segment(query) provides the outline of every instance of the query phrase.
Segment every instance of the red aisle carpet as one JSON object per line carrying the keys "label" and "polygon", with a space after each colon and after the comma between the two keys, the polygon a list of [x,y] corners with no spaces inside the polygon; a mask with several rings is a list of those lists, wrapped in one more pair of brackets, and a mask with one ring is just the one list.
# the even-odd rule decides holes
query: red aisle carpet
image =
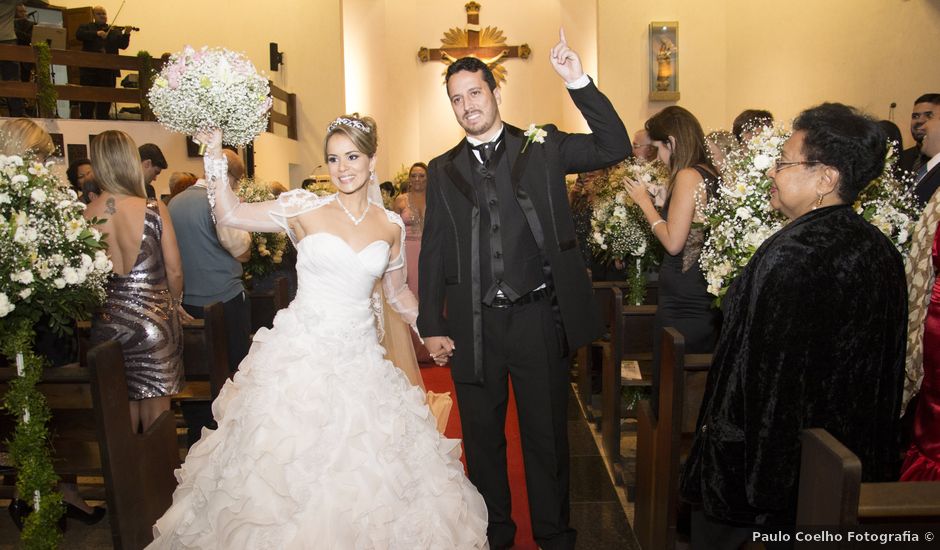
{"label": "red aisle carpet", "polygon": [[[516,406],[512,390],[510,391],[506,426],[508,471],[511,489],[512,503],[512,517],[517,526],[514,550],[536,550],[536,545],[533,538],[529,514],[528,498],[525,483],[525,476]],[[456,395],[448,367],[431,366],[422,368],[421,372],[428,391],[443,392],[450,392],[455,402],[445,432],[446,437],[462,439],[462,433]]]}

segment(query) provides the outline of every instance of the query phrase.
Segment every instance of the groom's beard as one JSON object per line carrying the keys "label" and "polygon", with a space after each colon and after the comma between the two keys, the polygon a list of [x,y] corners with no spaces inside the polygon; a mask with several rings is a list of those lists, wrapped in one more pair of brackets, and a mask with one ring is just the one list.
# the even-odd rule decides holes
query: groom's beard
{"label": "groom's beard", "polygon": [[[459,119],[459,123],[468,135],[473,136],[478,136],[486,133],[494,126],[496,119],[496,111],[492,112],[488,118],[484,112],[480,110],[473,110],[466,113]],[[472,121],[467,118],[473,115],[481,115]]]}

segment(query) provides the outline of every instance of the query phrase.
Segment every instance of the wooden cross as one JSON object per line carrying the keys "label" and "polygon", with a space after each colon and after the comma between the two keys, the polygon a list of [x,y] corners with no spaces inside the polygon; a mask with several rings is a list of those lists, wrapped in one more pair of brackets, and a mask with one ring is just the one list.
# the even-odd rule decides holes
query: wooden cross
{"label": "wooden cross", "polygon": [[503,60],[510,58],[528,59],[532,51],[527,44],[516,46],[508,46],[502,31],[495,27],[487,27],[481,30],[479,23],[479,13],[482,6],[476,2],[472,1],[465,5],[467,16],[467,29],[452,28],[444,33],[441,48],[430,49],[425,47],[419,48],[418,57],[422,62],[441,61],[448,65],[460,58],[470,56],[481,60],[489,66],[498,82],[505,81],[506,70],[501,64]]}

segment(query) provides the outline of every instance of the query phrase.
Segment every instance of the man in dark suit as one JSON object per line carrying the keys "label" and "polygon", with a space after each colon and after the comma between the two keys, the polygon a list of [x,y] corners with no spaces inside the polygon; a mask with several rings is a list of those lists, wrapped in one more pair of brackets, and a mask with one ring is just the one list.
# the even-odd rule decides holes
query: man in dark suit
{"label": "man in dark suit", "polygon": [[910,128],[911,134],[915,141],[915,145],[905,150],[900,154],[898,162],[901,169],[917,174],[920,169],[929,158],[921,151],[921,145],[924,138],[923,126],[926,121],[940,115],[940,94],[929,93],[921,96],[916,100],[912,111]]}
{"label": "man in dark suit", "polygon": [[[92,10],[94,21],[79,26],[76,32],[76,38],[83,42],[82,51],[102,53],[117,54],[120,49],[126,49],[129,45],[129,37],[130,27],[112,27],[107,24],[107,11],[102,6],[94,6]],[[116,70],[81,67],[80,72],[80,84],[84,86],[93,86],[115,88]],[[81,119],[108,119],[111,106],[111,102],[80,102]]]}
{"label": "man in dark suit", "polygon": [[921,127],[923,134],[920,151],[927,159],[918,173],[922,174],[915,183],[914,196],[922,209],[940,186],[940,117],[935,117],[926,121]]}
{"label": "man in dark suit", "polygon": [[500,91],[488,66],[474,58],[463,58],[449,66],[445,83],[453,111],[467,138],[430,163],[426,221],[420,257],[420,313],[417,324],[430,353],[440,365],[451,359],[470,479],[483,495],[489,511],[488,536],[492,549],[511,547],[515,533],[506,465],[505,421],[510,376],[517,402],[534,539],[544,549],[573,548],[576,532],[569,527],[569,464],[567,435],[568,353],[597,337],[602,331],[566,197],[565,174],[590,171],[616,163],[630,154],[629,134],[610,102],[583,72],[578,55],[568,48],[562,31],[561,40],[551,51],[551,62],[594,134],[567,134],[550,125],[523,130],[503,123],[499,114]]}

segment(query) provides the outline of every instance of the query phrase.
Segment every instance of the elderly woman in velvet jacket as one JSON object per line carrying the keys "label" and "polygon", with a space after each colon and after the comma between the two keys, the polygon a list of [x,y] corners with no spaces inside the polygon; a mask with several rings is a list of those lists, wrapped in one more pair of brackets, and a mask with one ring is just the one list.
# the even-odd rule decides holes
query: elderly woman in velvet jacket
{"label": "elderly woman in velvet jacket", "polygon": [[893,244],[876,228],[855,213],[851,206],[860,191],[881,173],[886,152],[885,137],[877,123],[843,104],[823,104],[801,113],[777,163],[767,172],[773,181],[769,203],[791,220],[785,227],[765,241],[730,288],[724,303],[725,320],[714,356],[693,446],[682,479],[682,497],[693,503],[692,548],[735,548],[753,532],[749,527],[794,524],[800,462],[800,432],[815,427],[825,428],[860,457],[864,480],[887,480],[897,476],[889,470],[897,463],[896,422],[904,371],[907,295],[903,262]]}

